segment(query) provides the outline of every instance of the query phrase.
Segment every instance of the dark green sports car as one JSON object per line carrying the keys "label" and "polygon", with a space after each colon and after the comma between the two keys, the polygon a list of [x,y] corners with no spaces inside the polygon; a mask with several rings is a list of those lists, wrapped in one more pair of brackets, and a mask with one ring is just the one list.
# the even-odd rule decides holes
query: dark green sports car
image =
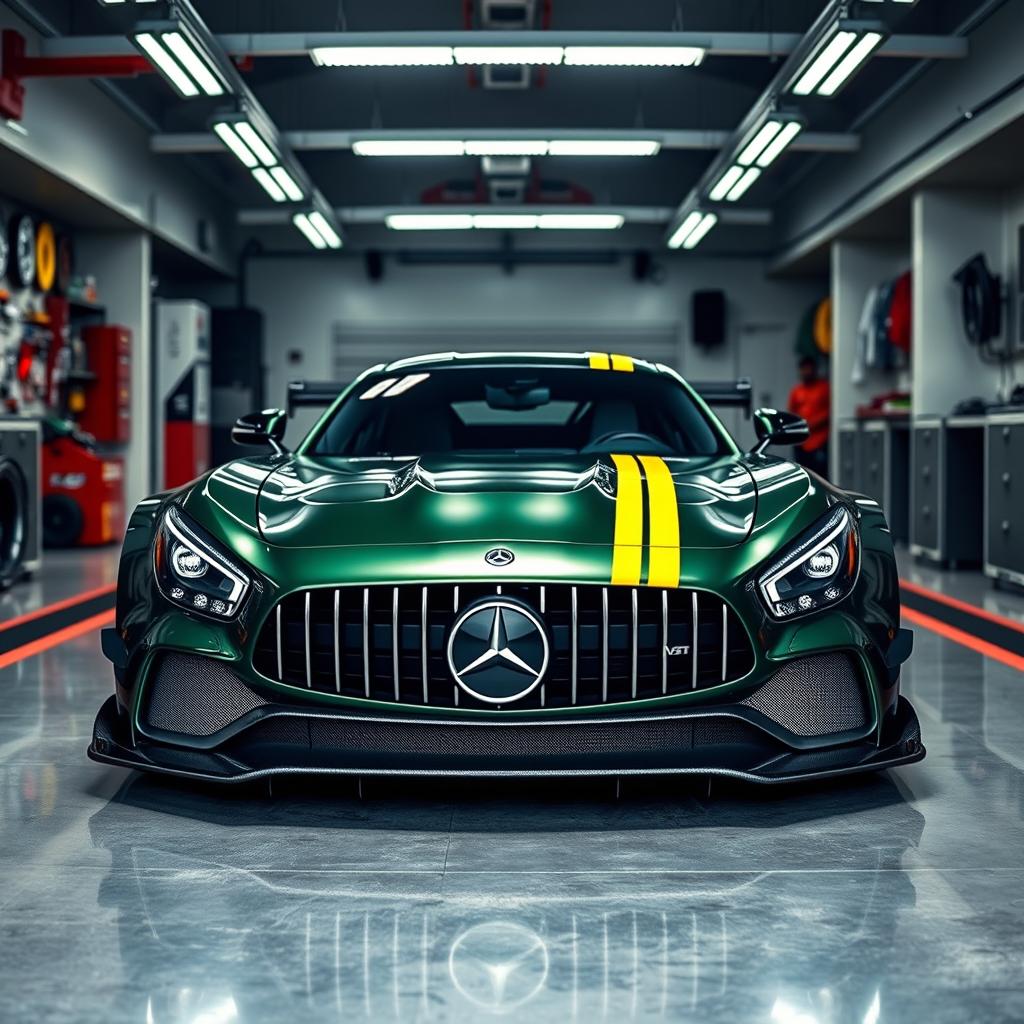
{"label": "dark green sports car", "polygon": [[[286,413],[273,409],[239,420],[233,438],[266,451],[217,468],[188,486],[143,501],[131,516],[120,564],[116,627],[103,633],[103,649],[114,665],[115,692],[97,716],[90,756],[104,762],[211,780],[235,781],[279,773],[514,775],[706,773],[774,782],[888,767],[924,757],[916,714],[899,692],[899,668],[911,651],[911,633],[901,629],[898,578],[889,529],[878,503],[840,490],[764,448],[806,438],[804,421],[770,409],[753,414],[759,445],[743,454],[708,406],[738,398],[741,388],[688,385],[670,368],[615,354],[444,354],[375,366],[341,392],[293,453],[282,447]],[[315,402],[317,388],[295,393]]]}

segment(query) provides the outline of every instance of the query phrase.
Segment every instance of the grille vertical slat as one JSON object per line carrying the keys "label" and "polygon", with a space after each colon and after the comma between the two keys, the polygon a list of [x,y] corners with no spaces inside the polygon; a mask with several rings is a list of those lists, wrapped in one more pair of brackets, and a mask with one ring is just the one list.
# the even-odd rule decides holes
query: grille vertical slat
{"label": "grille vertical slat", "polygon": [[577,589],[574,585],[571,589],[571,699],[572,705],[576,705],[578,694],[578,598]]}
{"label": "grille vertical slat", "polygon": [[721,681],[726,681],[728,673],[727,671],[728,657],[728,606],[724,601],[722,604],[722,625],[721,648]]}
{"label": "grille vertical slat", "polygon": [[428,646],[428,588],[424,585],[421,589],[421,626],[420,630],[421,640],[421,665],[423,700],[424,705],[429,704]]}
{"label": "grille vertical slat", "polygon": [[304,624],[304,647],[306,678],[306,684],[307,688],[312,688],[311,650],[310,627],[311,593],[307,591],[305,595]]}
{"label": "grille vertical slat", "polygon": [[362,643],[363,665],[364,691],[365,697],[369,698],[371,693],[370,678],[370,655],[369,632],[369,599],[370,593],[369,588],[363,588],[362,615]]}
{"label": "grille vertical slat", "polygon": [[394,697],[395,701],[399,702],[401,698],[400,692],[399,651],[399,588],[395,586],[392,590],[392,622],[391,626],[392,638],[392,662]]}
{"label": "grille vertical slat", "polygon": [[691,595],[692,610],[691,615],[691,652],[692,676],[691,689],[697,689],[699,653],[699,628],[698,599],[697,592],[693,591]]}
{"label": "grille vertical slat", "polygon": [[[545,625],[550,646],[547,673],[533,692],[513,702],[516,710],[610,706],[721,685],[747,675],[755,660],[748,633],[729,604],[717,596],[684,588],[621,587],[581,584],[538,584],[504,580],[503,594],[536,610]],[[446,655],[449,636],[458,615],[477,601],[495,597],[495,583],[415,584],[316,588],[287,595],[278,602],[255,641],[253,664],[257,671],[273,680],[307,690],[426,707],[495,710],[454,685]]]}
{"label": "grille vertical slat", "polygon": [[638,603],[638,594],[636,588],[632,588],[631,596],[631,697],[636,700],[638,679],[638,630],[639,626]]}
{"label": "grille vertical slat", "polygon": [[602,639],[601,643],[602,659],[602,703],[607,702],[608,696],[608,661],[609,621],[608,590],[605,586],[602,590]]}
{"label": "grille vertical slat", "polygon": [[336,692],[341,692],[340,640],[340,591],[336,589],[334,592],[333,607],[333,640],[334,658],[335,686]]}
{"label": "grille vertical slat", "polygon": [[282,646],[281,607],[280,602],[275,609],[276,637],[276,650],[277,676],[278,680],[283,680],[284,676],[283,671]]}

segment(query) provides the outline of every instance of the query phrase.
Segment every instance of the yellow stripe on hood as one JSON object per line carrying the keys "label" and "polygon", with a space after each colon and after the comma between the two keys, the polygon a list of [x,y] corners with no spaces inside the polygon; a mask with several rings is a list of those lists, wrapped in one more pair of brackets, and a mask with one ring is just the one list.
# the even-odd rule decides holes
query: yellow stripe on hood
{"label": "yellow stripe on hood", "polygon": [[650,455],[639,455],[646,477],[650,509],[650,552],[647,584],[653,587],[675,588],[679,586],[680,574],[680,537],[678,499],[670,469],[661,457]]}
{"label": "yellow stripe on hood", "polygon": [[634,456],[613,454],[612,458],[617,471],[617,489],[615,509],[614,543],[611,578],[612,585],[637,586],[640,581],[643,534],[643,491],[639,464]]}

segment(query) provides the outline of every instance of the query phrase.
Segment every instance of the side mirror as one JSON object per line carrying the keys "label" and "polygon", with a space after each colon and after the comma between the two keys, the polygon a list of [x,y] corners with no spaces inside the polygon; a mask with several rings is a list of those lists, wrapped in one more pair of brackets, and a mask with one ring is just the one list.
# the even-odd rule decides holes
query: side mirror
{"label": "side mirror", "polygon": [[232,429],[231,440],[236,444],[244,446],[271,446],[277,454],[282,454],[285,450],[281,443],[285,430],[287,419],[285,412],[280,409],[268,409],[260,412],[249,414],[238,419]]}
{"label": "side mirror", "polygon": [[774,444],[802,444],[809,436],[809,427],[803,418],[789,412],[766,408],[758,408],[753,415],[755,432],[759,442],[751,450],[751,454],[759,454],[768,446]]}

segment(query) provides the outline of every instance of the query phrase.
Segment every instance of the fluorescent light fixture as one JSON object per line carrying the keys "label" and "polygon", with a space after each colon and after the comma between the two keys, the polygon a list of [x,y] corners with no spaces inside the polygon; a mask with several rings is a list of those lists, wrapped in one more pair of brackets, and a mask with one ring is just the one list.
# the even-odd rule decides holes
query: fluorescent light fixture
{"label": "fluorescent light fixture", "polygon": [[465,144],[458,140],[367,140],[354,141],[352,147],[354,153],[360,156],[381,157],[452,156],[463,156],[465,151]]}
{"label": "fluorescent light fixture", "polygon": [[531,161],[526,157],[492,157],[484,156],[481,161],[483,173],[487,176],[504,175],[523,177],[529,173]]}
{"label": "fluorescent light fixture", "polygon": [[402,66],[439,66],[453,64],[453,48],[449,46],[365,46],[337,47],[315,47],[309,52],[315,65],[325,67],[379,67]]}
{"label": "fluorescent light fixture", "polygon": [[303,212],[295,214],[292,219],[293,224],[306,238],[315,249],[320,250],[327,248],[327,243],[311,223],[309,215]]}
{"label": "fluorescent light fixture", "polygon": [[555,140],[550,141],[549,152],[551,156],[620,156],[643,157],[655,155],[660,151],[660,142],[653,140]]}
{"label": "fluorescent light fixture", "polygon": [[715,225],[718,219],[717,215],[713,213],[705,213],[696,227],[682,243],[682,247],[687,250],[695,248],[703,238]]}
{"label": "fluorescent light fixture", "polygon": [[471,229],[473,225],[473,217],[469,214],[394,214],[388,215],[385,219],[386,226],[393,230],[448,230]]}
{"label": "fluorescent light fixture", "polygon": [[464,150],[467,156],[543,156],[549,152],[549,143],[544,140],[469,140],[464,143]]}
{"label": "fluorescent light fixture", "polygon": [[801,123],[797,121],[790,121],[785,124],[779,132],[764,149],[757,158],[756,162],[758,166],[763,168],[769,166],[790,143],[802,129]]}
{"label": "fluorescent light fixture", "polygon": [[166,32],[162,37],[162,42],[173,54],[204,93],[209,96],[219,96],[224,94],[224,86],[197,51],[195,47],[180,31]]}
{"label": "fluorescent light fixture", "polygon": [[240,138],[264,166],[271,167],[278,163],[278,158],[263,138],[248,121],[240,121],[235,124],[235,130]]}
{"label": "fluorescent light fixture", "polygon": [[683,46],[567,46],[565,50],[565,64],[579,66],[698,66],[705,56],[704,48]]}
{"label": "fluorescent light fixture", "polygon": [[191,98],[199,95],[199,88],[164,48],[154,35],[148,32],[137,33],[133,38],[135,43],[152,62],[178,93],[182,98]]}
{"label": "fluorescent light fixture", "polygon": [[292,176],[283,166],[275,166],[270,169],[270,174],[280,187],[288,199],[298,202],[304,198],[304,193]]}
{"label": "fluorescent light fixture", "polygon": [[743,174],[744,168],[737,164],[734,164],[725,171],[709,191],[709,198],[714,201],[722,200],[737,182]]}
{"label": "fluorescent light fixture", "polygon": [[531,214],[482,214],[473,216],[473,228],[478,229],[536,229],[538,225],[538,216]]}
{"label": "fluorescent light fixture", "polygon": [[775,119],[768,119],[744,147],[736,158],[738,163],[747,166],[753,164],[757,158],[776,135],[782,126],[781,122]]}
{"label": "fluorescent light fixture", "polygon": [[667,244],[669,248],[676,249],[680,247],[689,235],[697,226],[703,218],[702,211],[695,210],[690,212],[673,234],[669,238]]}
{"label": "fluorescent light fixture", "polygon": [[331,224],[321,212],[314,211],[309,214],[308,219],[310,223],[330,248],[337,249],[342,247],[342,240]]}
{"label": "fluorescent light fixture", "polygon": [[563,48],[559,46],[455,46],[454,51],[454,60],[461,65],[550,65],[561,64],[563,57]]}
{"label": "fluorescent light fixture", "polygon": [[881,33],[870,31],[864,34],[860,39],[848,52],[818,88],[818,95],[825,96],[833,96],[880,44],[883,37]]}
{"label": "fluorescent light fixture", "polygon": [[229,149],[245,167],[251,169],[257,167],[259,162],[254,154],[245,145],[238,136],[232,123],[228,122],[218,122],[213,124],[213,130]]}
{"label": "fluorescent light fixture", "polygon": [[251,170],[253,176],[275,202],[284,202],[287,197],[281,187],[264,167],[257,167]]}
{"label": "fluorescent light fixture", "polygon": [[725,197],[727,201],[733,202],[739,199],[760,176],[762,172],[760,168],[754,166],[746,169],[740,178]]}
{"label": "fluorescent light fixture", "polygon": [[542,229],[597,230],[612,230],[620,228],[624,222],[624,216],[620,214],[580,213],[559,213],[538,215],[538,228]]}
{"label": "fluorescent light fixture", "polygon": [[815,91],[820,84],[855,42],[856,34],[852,31],[838,30],[818,54],[798,76],[792,86],[792,92],[797,95],[808,95]]}

